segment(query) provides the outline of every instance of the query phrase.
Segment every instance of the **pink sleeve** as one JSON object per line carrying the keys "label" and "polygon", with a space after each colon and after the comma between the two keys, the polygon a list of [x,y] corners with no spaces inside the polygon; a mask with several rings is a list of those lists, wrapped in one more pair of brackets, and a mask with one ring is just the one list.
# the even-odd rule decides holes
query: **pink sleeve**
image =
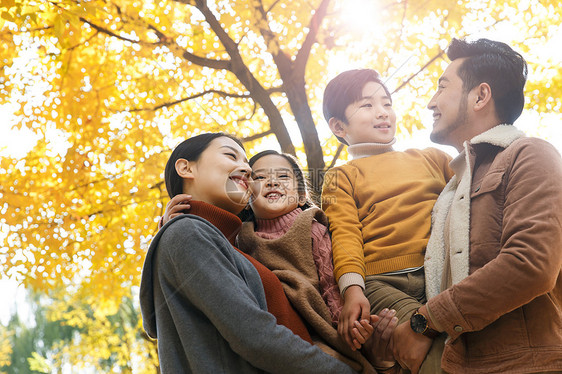
{"label": "pink sleeve", "polygon": [[312,233],[312,254],[316,265],[319,278],[320,292],[332,315],[332,322],[337,325],[343,304],[339,290],[334,275],[334,270],[331,243],[328,228],[318,222],[314,221],[312,224],[311,235]]}

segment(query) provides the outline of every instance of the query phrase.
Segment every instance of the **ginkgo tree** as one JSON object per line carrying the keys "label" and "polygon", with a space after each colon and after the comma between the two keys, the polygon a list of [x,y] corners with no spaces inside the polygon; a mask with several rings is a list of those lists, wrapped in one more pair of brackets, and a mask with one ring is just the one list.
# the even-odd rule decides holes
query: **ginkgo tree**
{"label": "ginkgo tree", "polygon": [[79,364],[95,365],[111,356],[123,367],[135,368],[136,372],[153,371],[157,365],[154,344],[145,339],[138,319],[110,323],[136,295],[144,254],[157,228],[157,220],[167,199],[162,172],[172,147],[184,138],[203,132],[222,131],[241,136],[249,153],[273,146],[298,156],[308,170],[313,187],[319,188],[323,172],[346,153],[328,133],[321,112],[322,90],[333,75],[356,66],[375,68],[388,81],[399,117],[399,131],[406,133],[422,126],[421,113],[446,62],[444,51],[451,37],[465,37],[507,25],[522,35],[514,46],[527,56],[533,73],[528,85],[528,109],[540,112],[561,111],[560,65],[551,65],[532,51],[560,30],[560,4],[554,1],[481,1],[331,0],[292,1],[274,0],[90,0],[3,0],[0,6],[0,104],[13,108],[13,127],[33,132],[38,142],[23,158],[4,154],[0,160],[1,232],[0,272],[52,297],[51,318],[77,328],[82,336],[64,349]]}

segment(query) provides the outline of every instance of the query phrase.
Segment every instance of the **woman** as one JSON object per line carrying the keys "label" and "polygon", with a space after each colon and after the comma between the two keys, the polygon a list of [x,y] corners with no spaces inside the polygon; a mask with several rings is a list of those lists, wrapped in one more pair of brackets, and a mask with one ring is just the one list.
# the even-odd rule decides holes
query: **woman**
{"label": "woman", "polygon": [[221,133],[200,135],[182,142],[172,153],[165,169],[166,186],[170,197],[183,193],[192,195],[190,215],[179,215],[156,235],[148,251],[143,270],[140,294],[144,328],[151,337],[158,338],[158,350],[162,373],[353,373],[349,367],[311,344],[311,339],[303,322],[287,300],[280,283],[273,273],[251,257],[242,253],[232,245],[242,223],[236,215],[244,208],[249,199],[248,180],[251,172],[241,143],[234,138]]}

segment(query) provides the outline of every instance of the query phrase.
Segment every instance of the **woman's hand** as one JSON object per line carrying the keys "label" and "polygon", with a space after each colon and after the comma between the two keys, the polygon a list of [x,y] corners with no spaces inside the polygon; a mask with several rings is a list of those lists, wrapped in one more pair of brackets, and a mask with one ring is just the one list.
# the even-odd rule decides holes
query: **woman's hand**
{"label": "woman's hand", "polygon": [[179,215],[188,213],[190,208],[189,202],[191,201],[192,197],[191,195],[183,194],[178,194],[171,199],[167,204],[166,209],[162,217],[159,222],[159,229],[165,225],[168,221],[174,218]]}
{"label": "woman's hand", "polygon": [[361,345],[358,340],[353,338],[354,334],[352,329],[357,328],[355,322],[362,320],[366,321],[367,325],[370,321],[370,305],[366,297],[364,295],[363,290],[359,285],[354,285],[347,288],[344,295],[344,305],[340,317],[338,325],[338,333],[353,350],[361,349]]}
{"label": "woman's hand", "polygon": [[368,344],[364,347],[366,351],[366,356],[371,359],[375,359],[386,361],[394,361],[393,348],[393,342],[392,340],[394,331],[398,323],[398,319],[395,317],[396,311],[384,308],[379,314],[379,319],[372,324],[374,330],[373,335]]}

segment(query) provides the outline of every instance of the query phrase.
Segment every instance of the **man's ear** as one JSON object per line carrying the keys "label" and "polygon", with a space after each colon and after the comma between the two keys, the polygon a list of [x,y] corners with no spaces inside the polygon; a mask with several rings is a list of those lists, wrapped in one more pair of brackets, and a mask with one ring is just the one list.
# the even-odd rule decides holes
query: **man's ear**
{"label": "man's ear", "polygon": [[189,179],[193,179],[194,177],[192,168],[193,170],[194,163],[182,158],[179,158],[175,163],[175,167],[176,171],[181,178]]}
{"label": "man's ear", "polygon": [[346,134],[344,123],[340,120],[334,117],[330,118],[330,119],[328,123],[331,130],[333,134],[339,137],[344,138]]}
{"label": "man's ear", "polygon": [[492,92],[490,87],[488,83],[482,82],[478,86],[474,88],[475,100],[473,105],[474,111],[478,111],[486,107],[492,100]]}

